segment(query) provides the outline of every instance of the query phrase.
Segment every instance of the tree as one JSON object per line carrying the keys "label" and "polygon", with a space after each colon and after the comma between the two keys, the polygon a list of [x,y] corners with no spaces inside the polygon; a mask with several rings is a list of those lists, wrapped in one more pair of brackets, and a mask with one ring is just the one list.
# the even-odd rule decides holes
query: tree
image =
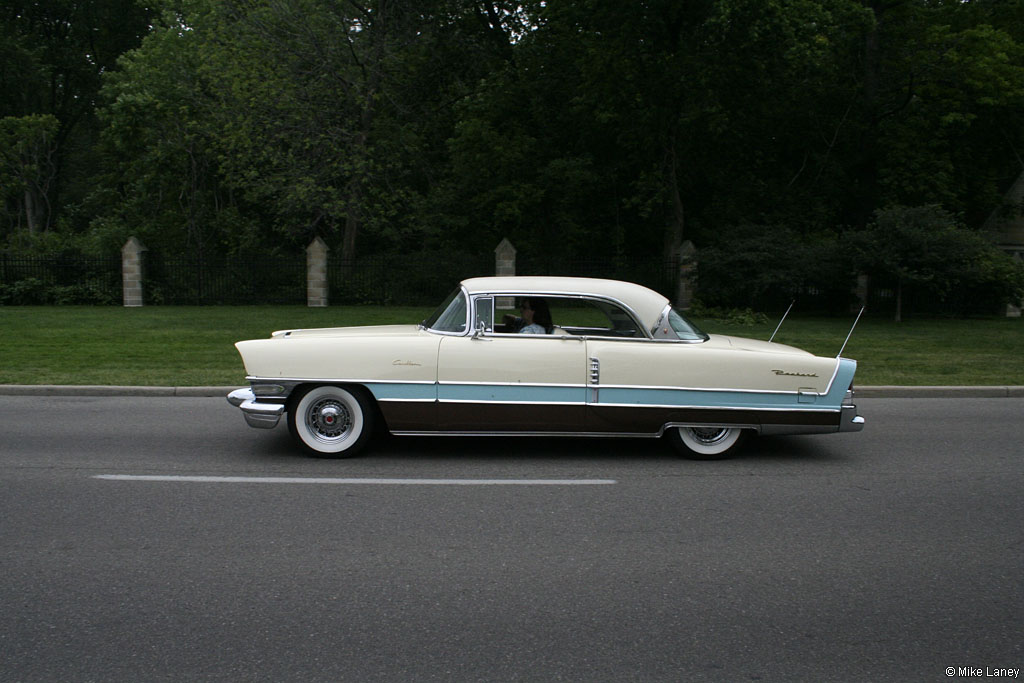
{"label": "tree", "polygon": [[[118,56],[138,43],[148,29],[151,10],[132,0],[9,0],[0,7],[0,117],[50,116],[58,122],[56,129],[47,135],[48,155],[47,166],[53,171],[45,184],[35,189],[46,194],[17,204],[8,225],[24,224],[28,229],[45,231],[52,227],[69,199],[80,201],[95,170],[91,153],[95,124],[94,112],[102,74],[114,68]],[[30,137],[23,143],[32,147],[39,140],[34,131],[22,128]]]}
{"label": "tree", "polygon": [[30,115],[22,117],[7,117],[0,119],[0,186],[3,199],[14,202],[18,208],[17,215],[25,217],[28,234],[34,237],[37,231],[48,229],[52,210],[49,200],[51,187],[56,175],[56,139],[59,123],[52,115]]}
{"label": "tree", "polygon": [[884,282],[894,282],[896,294],[895,322],[902,322],[904,297],[908,289],[915,288],[942,303],[948,302],[954,293],[960,291],[983,293],[995,305],[1019,301],[1024,291],[1024,265],[998,249],[981,235],[963,228],[951,214],[935,204],[915,207],[896,206],[878,211],[867,229],[857,234],[851,242],[857,250],[859,264],[868,274]]}
{"label": "tree", "polygon": [[342,260],[354,259],[359,233],[385,219],[402,190],[389,194],[380,192],[394,162],[392,147],[378,135],[386,118],[406,52],[419,40],[422,17],[415,3],[392,0],[377,0],[367,3],[328,3],[311,0],[284,0],[277,2],[215,4],[201,20],[204,37],[205,72],[218,95],[213,115],[222,134],[218,135],[221,166],[230,183],[249,194],[274,206],[286,233],[340,235]]}

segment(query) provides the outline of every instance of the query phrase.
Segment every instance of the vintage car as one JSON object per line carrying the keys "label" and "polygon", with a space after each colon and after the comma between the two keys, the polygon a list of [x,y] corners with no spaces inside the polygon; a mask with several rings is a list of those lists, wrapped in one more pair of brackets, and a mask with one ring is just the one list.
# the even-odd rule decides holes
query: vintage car
{"label": "vintage car", "polygon": [[696,459],[721,458],[735,451],[745,434],[807,434],[862,430],[864,423],[852,401],[853,359],[818,357],[787,345],[704,333],[673,308],[667,298],[647,288],[621,281],[562,277],[484,277],[465,280],[420,324],[277,331],[270,338],[237,342],[251,386],[231,393],[227,399],[242,411],[249,426],[272,428],[285,413],[290,431],[302,448],[327,457],[350,457],[366,444],[377,426],[397,435],[504,435],[668,437],[684,456]]}

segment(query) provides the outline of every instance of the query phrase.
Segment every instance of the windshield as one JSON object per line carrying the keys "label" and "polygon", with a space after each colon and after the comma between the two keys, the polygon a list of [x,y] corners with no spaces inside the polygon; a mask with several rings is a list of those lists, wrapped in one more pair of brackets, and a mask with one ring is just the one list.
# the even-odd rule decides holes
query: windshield
{"label": "windshield", "polygon": [[668,320],[671,327],[675,332],[679,339],[691,341],[705,341],[709,337],[694,324],[673,308],[671,308],[669,312]]}
{"label": "windshield", "polygon": [[467,302],[461,288],[457,288],[447,296],[434,313],[423,322],[423,326],[434,331],[461,333],[466,330],[467,310]]}

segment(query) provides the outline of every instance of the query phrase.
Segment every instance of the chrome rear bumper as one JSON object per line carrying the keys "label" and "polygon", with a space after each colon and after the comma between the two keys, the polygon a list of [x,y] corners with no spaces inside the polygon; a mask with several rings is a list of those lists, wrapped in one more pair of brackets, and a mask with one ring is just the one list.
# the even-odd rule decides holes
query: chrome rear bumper
{"label": "chrome rear bumper", "polygon": [[274,403],[258,402],[251,388],[240,388],[230,393],[227,397],[228,402],[241,409],[247,424],[251,427],[269,429],[276,426],[285,409],[283,404]]}
{"label": "chrome rear bumper", "polygon": [[847,404],[841,405],[841,411],[839,427],[839,432],[854,432],[861,431],[865,425],[865,419],[857,414],[857,409],[855,405]]}

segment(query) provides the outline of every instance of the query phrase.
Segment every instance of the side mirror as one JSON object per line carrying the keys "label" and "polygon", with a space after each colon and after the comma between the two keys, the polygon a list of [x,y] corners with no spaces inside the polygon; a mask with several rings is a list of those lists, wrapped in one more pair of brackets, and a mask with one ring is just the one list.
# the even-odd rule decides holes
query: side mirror
{"label": "side mirror", "polygon": [[473,339],[479,339],[484,337],[486,330],[485,323],[483,320],[479,320],[475,329],[472,336]]}

